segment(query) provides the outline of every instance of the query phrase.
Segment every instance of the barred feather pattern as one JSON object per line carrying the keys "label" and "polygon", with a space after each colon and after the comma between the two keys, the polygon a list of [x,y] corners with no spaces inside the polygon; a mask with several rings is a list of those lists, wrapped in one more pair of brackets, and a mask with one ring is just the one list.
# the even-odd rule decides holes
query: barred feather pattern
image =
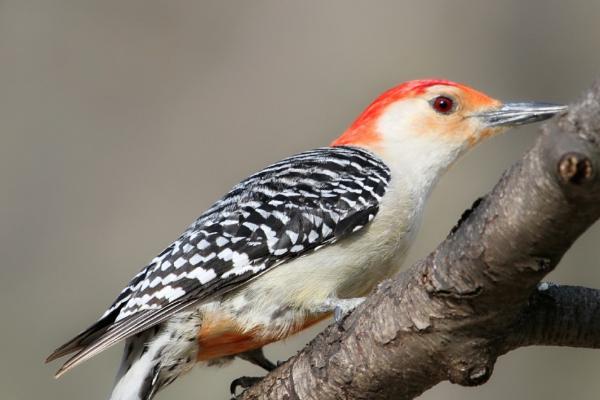
{"label": "barred feather pattern", "polygon": [[196,220],[181,236],[135,276],[103,316],[119,309],[115,323],[141,311],[160,309],[169,303],[189,297],[206,298],[214,294],[222,294],[278,264],[308,253],[361,229],[373,219],[390,180],[390,170],[378,157],[364,149],[342,146],[321,148],[296,155],[274,164],[242,181]]}

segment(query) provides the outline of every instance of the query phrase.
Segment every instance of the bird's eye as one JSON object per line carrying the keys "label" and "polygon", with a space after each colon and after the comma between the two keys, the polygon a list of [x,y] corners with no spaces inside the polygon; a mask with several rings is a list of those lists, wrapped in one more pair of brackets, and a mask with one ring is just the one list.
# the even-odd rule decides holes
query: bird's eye
{"label": "bird's eye", "polygon": [[453,111],[454,107],[454,102],[451,98],[444,96],[439,96],[434,99],[433,99],[431,103],[432,107],[436,112],[444,114],[448,114]]}

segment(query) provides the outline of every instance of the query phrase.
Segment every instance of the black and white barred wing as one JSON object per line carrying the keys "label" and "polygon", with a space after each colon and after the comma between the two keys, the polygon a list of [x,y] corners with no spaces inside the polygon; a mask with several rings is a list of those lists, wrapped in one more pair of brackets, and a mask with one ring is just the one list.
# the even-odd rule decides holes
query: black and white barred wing
{"label": "black and white barred wing", "polygon": [[119,340],[132,335],[162,321],[190,304],[231,291],[269,269],[295,258],[308,254],[363,228],[376,216],[379,203],[386,190],[390,177],[389,171],[383,162],[367,151],[348,147],[332,147],[305,152],[277,163],[243,181],[199,218],[182,236],[157,257],[133,279],[99,321],[110,320],[104,332],[91,343],[83,346],[82,358],[71,365],[88,358]]}

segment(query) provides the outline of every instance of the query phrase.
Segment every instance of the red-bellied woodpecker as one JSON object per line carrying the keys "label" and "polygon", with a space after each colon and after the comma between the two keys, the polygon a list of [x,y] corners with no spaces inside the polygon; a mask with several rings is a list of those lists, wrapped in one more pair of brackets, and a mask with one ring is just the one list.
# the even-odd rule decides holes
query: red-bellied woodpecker
{"label": "red-bellied woodpecker", "polygon": [[242,181],[198,218],[179,238],[136,275],[97,322],[54,352],[47,361],[72,353],[76,354],[58,371],[57,376],[125,338],[125,350],[111,400],[147,400],[197,363],[218,364],[238,356],[270,370],[274,366],[262,355],[262,346],[289,336],[335,313],[337,319],[357,306],[378,282],[397,271],[418,230],[426,199],[442,173],[464,153],[485,138],[495,135],[508,127],[548,119],[566,107],[541,103],[502,103],[464,85],[442,80],[418,80],[404,83],[382,94],[363,113],[331,146],[300,153],[272,165]]}

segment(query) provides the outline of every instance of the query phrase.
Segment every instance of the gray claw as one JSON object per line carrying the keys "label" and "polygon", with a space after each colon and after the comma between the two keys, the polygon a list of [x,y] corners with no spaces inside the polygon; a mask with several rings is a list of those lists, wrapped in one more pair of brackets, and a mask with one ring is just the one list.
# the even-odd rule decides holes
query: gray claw
{"label": "gray claw", "polygon": [[341,323],[346,315],[349,313],[344,311],[340,306],[336,306],[334,310],[334,319],[337,324],[341,324]]}

